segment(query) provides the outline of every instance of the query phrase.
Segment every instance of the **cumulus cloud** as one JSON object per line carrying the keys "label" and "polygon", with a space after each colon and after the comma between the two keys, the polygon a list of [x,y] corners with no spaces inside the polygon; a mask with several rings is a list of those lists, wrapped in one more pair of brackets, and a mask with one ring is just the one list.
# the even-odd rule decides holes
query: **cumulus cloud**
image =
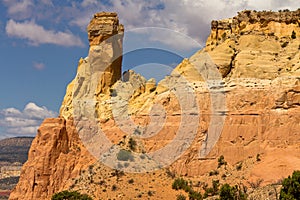
{"label": "cumulus cloud", "polygon": [[2,130],[1,136],[5,135],[6,137],[21,136],[34,136],[36,133],[37,129],[43,120],[46,118],[56,117],[57,113],[49,110],[45,107],[40,107],[33,103],[29,103],[25,106],[24,110],[21,111],[15,108],[10,108],[4,109],[0,111],[0,130]]}
{"label": "cumulus cloud", "polygon": [[[300,7],[300,2],[292,0],[283,1],[279,0],[267,0],[263,1],[259,0],[242,0],[238,1],[232,0],[212,0],[208,1],[200,0],[184,0],[180,1],[176,0],[156,0],[152,1],[144,0],[124,0],[120,1],[106,0],[104,4],[103,1],[87,0],[83,0],[79,6],[82,12],[76,16],[71,20],[70,24],[80,26],[83,30],[86,27],[93,13],[101,10],[110,11],[114,11],[118,13],[120,17],[120,21],[125,25],[125,30],[129,30],[134,28],[149,27],[163,27],[186,35],[192,38],[203,46],[210,31],[210,21],[217,19],[228,18],[236,15],[238,11],[246,9],[267,10],[289,9],[294,10]],[[166,37],[163,33],[160,37],[154,37],[148,38],[156,40],[160,38],[160,42],[171,46],[183,48],[194,48],[194,45],[178,38],[170,37]],[[160,35],[156,32],[156,36]]]}
{"label": "cumulus cloud", "polygon": [[26,18],[32,15],[32,10],[34,6],[34,1],[32,0],[2,0],[5,6],[6,5],[8,9],[7,11],[9,15],[15,16],[15,18]]}
{"label": "cumulus cloud", "polygon": [[37,24],[33,21],[17,22],[11,19],[7,22],[6,29],[7,36],[20,38],[28,40],[30,44],[34,45],[47,44],[52,44],[70,47],[71,46],[76,46],[83,47],[84,45],[80,38],[76,36],[71,33],[63,32],[57,32],[50,30],[48,30],[44,29],[44,27]]}
{"label": "cumulus cloud", "polygon": [[[121,23],[125,24],[125,30],[130,30],[134,28],[151,27],[156,27],[167,28],[187,35],[203,45],[209,33],[211,20],[232,17],[239,11],[246,9],[265,10],[272,10],[287,9],[294,10],[300,7],[300,1],[290,0],[267,0],[263,1],[259,0],[212,0],[208,1],[202,0],[144,0],[124,0],[120,1],[112,0],[92,0],[70,1],[34,0],[2,0],[8,8],[8,15],[14,20],[21,20],[17,17],[21,12],[29,22],[21,23],[30,26],[34,25],[33,20],[37,21],[41,20],[46,21],[54,26],[58,24],[68,27],[80,27],[81,31],[85,31],[90,19],[95,12],[104,11],[113,11],[119,14]],[[195,48],[182,40],[176,39],[162,35],[160,43],[185,48]],[[51,37],[51,43],[54,43],[53,36],[62,32],[50,32],[45,30]],[[27,34],[22,34],[22,38],[26,38],[32,42],[35,41]],[[11,21],[9,25],[16,25],[16,21]],[[83,45],[78,40],[76,46]],[[71,42],[67,42],[70,47]],[[70,38],[70,34],[66,33]],[[153,37],[149,39],[157,39]],[[56,43],[63,43],[61,41]]]}

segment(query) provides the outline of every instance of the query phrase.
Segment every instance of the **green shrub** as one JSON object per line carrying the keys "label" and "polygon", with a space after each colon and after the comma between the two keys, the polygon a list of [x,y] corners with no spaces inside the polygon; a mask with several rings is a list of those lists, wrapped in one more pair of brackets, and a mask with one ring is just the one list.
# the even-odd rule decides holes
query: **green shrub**
{"label": "green shrub", "polygon": [[186,200],[186,197],[184,195],[180,194],[176,196],[178,197],[175,199],[180,200]]}
{"label": "green shrub", "polygon": [[220,189],[220,200],[245,200],[247,199],[247,195],[236,185],[235,186],[231,186],[228,184],[224,184]]}
{"label": "green shrub", "polygon": [[212,176],[220,174],[219,173],[219,171],[217,170],[213,170],[209,172],[209,176]]}
{"label": "green shrub", "polygon": [[113,184],[111,190],[114,191],[118,190],[117,189],[117,187],[114,183],[114,186]]}
{"label": "green shrub", "polygon": [[287,42],[285,42],[282,44],[281,45],[282,48],[284,48],[288,46],[289,42],[285,41]]}
{"label": "green shrub", "polygon": [[204,198],[208,197],[209,196],[213,196],[218,194],[219,193],[219,189],[220,183],[219,185],[219,180],[212,180],[212,187],[208,188],[207,187],[204,194]]}
{"label": "green shrub", "polygon": [[293,29],[291,37],[292,39],[296,39],[296,33]]}
{"label": "green shrub", "polygon": [[93,199],[86,194],[80,194],[79,192],[75,191],[63,191],[58,193],[57,193],[52,196],[51,200],[91,200]]}
{"label": "green shrub", "polygon": [[136,149],[137,143],[133,138],[130,138],[128,144],[129,144],[129,148],[133,151],[137,150]]}
{"label": "green shrub", "polygon": [[181,189],[187,192],[189,191],[188,187],[189,189],[188,181],[187,181],[182,178],[178,178],[176,179],[175,179],[172,185],[172,189],[179,190]]}
{"label": "green shrub", "polygon": [[[192,183],[191,181],[189,186],[188,182],[189,181],[187,181],[182,178],[179,178],[175,179],[172,185],[172,189],[178,190],[182,189],[183,190],[189,194],[189,200],[202,200],[203,198],[201,194],[202,193],[197,192],[192,189]],[[182,195],[183,197],[178,197],[177,195],[177,200],[178,198],[182,198],[184,197],[185,200],[185,196]]]}
{"label": "green shrub", "polygon": [[218,168],[219,168],[223,165],[227,165],[227,161],[226,163],[224,156],[222,154],[218,159]]}
{"label": "green shrub", "polygon": [[220,200],[232,200],[236,199],[234,197],[234,192],[232,188],[229,184],[225,184],[221,187],[220,192]]}
{"label": "green shrub", "polygon": [[202,200],[203,198],[201,194],[202,193],[197,192],[193,190],[192,189],[189,193],[189,200]]}
{"label": "green shrub", "polygon": [[148,196],[153,196],[154,195],[154,191],[150,191],[150,190],[147,192]]}
{"label": "green shrub", "polygon": [[134,159],[134,158],[131,153],[132,152],[130,152],[126,150],[121,149],[118,153],[117,155],[117,159],[121,161],[129,161],[127,160],[133,161]]}
{"label": "green shrub", "polygon": [[133,184],[134,183],[134,179],[132,179],[128,180],[129,185],[130,184]]}
{"label": "green shrub", "polygon": [[300,171],[294,171],[292,175],[292,177],[285,178],[283,181],[279,199],[284,200],[299,200],[300,198]]}

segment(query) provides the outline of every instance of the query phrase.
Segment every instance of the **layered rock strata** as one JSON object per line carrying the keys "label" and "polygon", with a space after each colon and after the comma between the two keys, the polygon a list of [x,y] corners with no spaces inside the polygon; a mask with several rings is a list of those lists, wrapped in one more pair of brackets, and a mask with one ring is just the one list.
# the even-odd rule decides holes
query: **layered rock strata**
{"label": "layered rock strata", "polygon": [[[129,171],[142,172],[171,164],[170,169],[178,175],[193,177],[200,177],[217,168],[219,156],[224,156],[229,168],[243,162],[242,174],[226,171],[222,178],[226,181],[247,183],[247,181],[263,179],[265,184],[276,182],[300,167],[300,56],[299,51],[300,43],[299,10],[295,11],[269,12],[242,11],[234,18],[212,22],[212,30],[205,47],[190,58],[184,59],[169,76],[156,84],[154,79],[147,80],[132,71],[128,72],[124,81],[120,81],[122,40],[123,27],[119,25],[115,14],[109,13],[96,14],[88,27],[91,48],[88,57],[80,60],[76,77],[69,85],[60,112],[60,118],[47,120],[43,123],[31,148],[28,161],[24,166],[19,184],[9,199],[49,199],[54,192],[69,188],[71,182],[74,188],[80,189],[80,184],[76,188],[76,181],[81,170],[97,159],[112,167]],[[120,160],[113,162],[93,152],[98,149],[108,150],[102,141],[109,141],[109,145],[119,147],[137,154],[131,162]],[[88,190],[86,186],[82,190],[97,198],[108,198],[100,186],[90,185],[93,190]],[[145,163],[144,153],[160,165],[154,167],[151,161],[146,165],[136,163]],[[100,130],[104,133],[103,138],[93,134]],[[137,142],[134,149],[132,139]],[[125,188],[119,190],[126,194]],[[86,141],[82,138],[93,138]],[[84,121],[83,126],[77,126]]]}

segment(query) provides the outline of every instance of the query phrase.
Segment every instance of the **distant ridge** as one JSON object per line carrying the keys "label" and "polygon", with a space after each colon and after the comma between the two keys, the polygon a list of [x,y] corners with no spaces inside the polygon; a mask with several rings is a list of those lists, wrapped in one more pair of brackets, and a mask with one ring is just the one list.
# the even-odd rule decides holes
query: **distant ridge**
{"label": "distant ridge", "polygon": [[18,162],[23,164],[24,163],[25,163],[28,157],[28,152],[33,139],[35,138],[33,137],[16,137],[12,138],[8,138],[1,140],[0,141],[0,162],[8,162],[13,163]]}

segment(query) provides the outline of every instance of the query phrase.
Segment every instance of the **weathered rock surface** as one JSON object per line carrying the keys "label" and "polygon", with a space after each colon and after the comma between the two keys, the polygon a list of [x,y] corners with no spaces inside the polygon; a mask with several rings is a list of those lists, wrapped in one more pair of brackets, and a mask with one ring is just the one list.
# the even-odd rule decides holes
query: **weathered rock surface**
{"label": "weathered rock surface", "polygon": [[66,189],[71,185],[71,181],[79,175],[83,169],[85,169],[95,161],[95,160],[84,147],[71,120],[66,120],[62,118],[55,118],[51,119],[46,119],[39,128],[37,136],[33,141],[29,152],[28,161],[23,165],[19,182],[17,186],[10,196],[10,199],[51,199],[51,196],[56,192],[60,190]]}
{"label": "weathered rock surface", "polygon": [[74,115],[73,103],[77,105],[87,99],[94,99],[98,101],[105,95],[109,94],[109,90],[114,83],[121,78],[122,50],[123,33],[124,31],[123,25],[120,24],[116,13],[107,13],[103,12],[95,14],[87,28],[90,44],[89,55],[86,59],[81,58],[78,65],[77,75],[73,81],[68,85],[65,97],[60,110],[60,115],[67,119]]}
{"label": "weathered rock surface", "polygon": [[206,43],[206,49],[215,63],[217,64],[223,77],[273,79],[280,76],[299,75],[300,63],[299,64],[300,26],[300,16],[299,18],[300,8],[296,11],[268,12],[245,11],[241,12],[234,18],[217,21],[212,21],[212,31]]}
{"label": "weathered rock surface", "polygon": [[[132,194],[123,196],[130,187],[118,186],[119,196],[102,191],[113,184],[94,184],[91,180],[101,181],[101,176],[110,178],[111,171],[98,172],[99,178],[94,172],[78,177],[80,171],[101,155],[95,154],[99,149],[105,151],[109,145],[115,145],[134,152],[138,155],[145,154],[162,166],[171,164],[170,169],[177,174],[187,176],[196,181],[208,181],[217,177],[224,182],[250,184],[247,182],[263,179],[263,184],[273,183],[291,174],[293,170],[300,168],[300,60],[299,47],[300,43],[299,10],[291,12],[265,12],[243,11],[232,19],[213,21],[211,34],[208,39],[206,47],[188,59],[184,59],[171,74],[156,85],[155,80],[147,80],[132,71],[125,73],[123,81],[118,81],[121,75],[121,61],[119,56],[122,49],[122,26],[118,25],[116,14],[110,13],[97,13],[88,28],[91,48],[88,57],[80,60],[76,78],[69,84],[60,113],[61,118],[47,120],[43,123],[31,148],[28,161],[24,166],[19,184],[11,195],[11,199],[49,199],[53,193],[67,188],[80,190],[98,198],[133,198]],[[133,157],[139,164],[120,160],[109,163],[114,167],[141,172],[152,167],[153,162],[147,166],[140,165],[148,159]],[[219,176],[208,176],[208,172],[217,168],[218,159],[223,154],[229,166],[221,168]],[[164,187],[157,185],[157,191],[167,187],[165,175],[159,175],[163,179]],[[128,142],[133,138],[137,143],[135,149]],[[234,169],[238,163],[244,164],[241,171]],[[150,177],[141,174],[134,174],[134,178]],[[99,138],[99,128],[104,134]],[[176,192],[168,196],[176,196]],[[113,183],[118,184],[119,178]],[[166,197],[157,195],[160,199]],[[100,163],[99,170],[103,167]]]}

